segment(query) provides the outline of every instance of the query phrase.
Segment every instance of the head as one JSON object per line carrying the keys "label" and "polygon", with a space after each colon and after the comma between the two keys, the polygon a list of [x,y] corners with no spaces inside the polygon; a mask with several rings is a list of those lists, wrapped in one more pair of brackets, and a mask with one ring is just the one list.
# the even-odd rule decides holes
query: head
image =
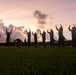
{"label": "head", "polygon": [[73,27],[75,27],[75,24],[73,24]]}
{"label": "head", "polygon": [[72,27],[72,30],[75,30],[75,27]]}

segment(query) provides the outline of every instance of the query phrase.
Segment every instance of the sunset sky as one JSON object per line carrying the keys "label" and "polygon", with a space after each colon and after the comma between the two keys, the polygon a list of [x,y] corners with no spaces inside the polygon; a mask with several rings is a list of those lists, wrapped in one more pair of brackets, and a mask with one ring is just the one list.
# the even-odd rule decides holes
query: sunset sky
{"label": "sunset sky", "polygon": [[62,24],[64,29],[64,33],[65,37],[69,38],[67,39],[71,38],[71,34],[69,30],[68,32],[68,26],[71,25],[76,24],[76,0],[0,0],[0,19],[3,19],[3,21],[7,27],[9,24],[13,24],[15,26],[25,26],[25,28],[31,28],[31,30],[35,30],[39,28],[38,25],[38,20],[35,16],[34,18],[34,13],[36,10],[40,11],[44,14],[48,15],[46,20],[46,24],[43,26],[46,26],[42,29],[48,29],[53,28],[53,29],[56,33],[55,25],[58,25],[59,28],[59,24]]}

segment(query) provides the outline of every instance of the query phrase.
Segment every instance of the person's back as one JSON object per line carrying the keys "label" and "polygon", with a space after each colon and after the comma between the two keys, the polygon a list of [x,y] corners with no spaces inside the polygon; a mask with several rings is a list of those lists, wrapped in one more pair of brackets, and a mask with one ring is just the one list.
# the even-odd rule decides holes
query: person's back
{"label": "person's back", "polygon": [[54,33],[52,29],[51,30],[51,35],[50,33],[51,39],[52,40],[54,40]]}
{"label": "person's back", "polygon": [[42,36],[44,41],[46,38],[46,33],[47,32],[43,31],[43,35]]}
{"label": "person's back", "polygon": [[7,40],[9,43],[10,39],[10,34],[11,33],[7,32]]}
{"label": "person's back", "polygon": [[63,36],[63,28],[61,26],[59,29],[59,37],[62,38]]}
{"label": "person's back", "polygon": [[11,28],[11,32],[8,32],[6,27],[6,46],[9,46],[10,44],[10,36],[12,32],[12,30]]}
{"label": "person's back", "polygon": [[6,28],[6,34],[7,38],[6,36],[6,42],[10,42],[10,36],[12,32],[12,30],[11,28],[11,32],[8,32]]}
{"label": "person's back", "polygon": [[31,33],[30,29],[28,33],[27,31],[28,37],[28,45],[30,48],[31,44],[30,46],[31,38]]}
{"label": "person's back", "polygon": [[32,35],[34,35],[34,46],[37,47],[38,46],[37,43],[37,33],[36,32]]}
{"label": "person's back", "polygon": [[75,39],[75,29],[76,28],[72,27],[72,38]]}
{"label": "person's back", "polygon": [[72,29],[70,28],[70,24],[68,28],[70,32],[71,30],[72,39],[72,41],[75,36],[75,27],[72,27]]}
{"label": "person's back", "polygon": [[42,43],[44,47],[46,47],[45,43],[46,37],[46,33],[47,32],[43,31],[42,35],[40,31],[40,33],[42,36]]}
{"label": "person's back", "polygon": [[63,32],[63,28],[61,24],[60,23],[60,28],[58,29],[56,25],[56,29],[58,30],[59,37],[58,42],[59,48],[60,46],[64,47],[64,39]]}
{"label": "person's back", "polygon": [[28,32],[28,38],[29,40],[31,36],[31,32]]}
{"label": "person's back", "polygon": [[37,33],[35,33],[34,36],[35,41],[37,42]]}

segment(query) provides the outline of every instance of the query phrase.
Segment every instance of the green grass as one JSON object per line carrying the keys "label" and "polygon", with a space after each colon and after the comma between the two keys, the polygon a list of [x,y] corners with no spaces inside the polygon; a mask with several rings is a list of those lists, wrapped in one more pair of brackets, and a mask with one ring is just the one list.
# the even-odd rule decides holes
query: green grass
{"label": "green grass", "polygon": [[40,47],[36,48],[32,47],[28,48],[29,47],[22,47],[18,48],[14,47],[0,47],[0,75],[76,75],[76,48],[68,47],[62,48],[54,47],[56,48],[51,48],[47,47],[47,48]]}

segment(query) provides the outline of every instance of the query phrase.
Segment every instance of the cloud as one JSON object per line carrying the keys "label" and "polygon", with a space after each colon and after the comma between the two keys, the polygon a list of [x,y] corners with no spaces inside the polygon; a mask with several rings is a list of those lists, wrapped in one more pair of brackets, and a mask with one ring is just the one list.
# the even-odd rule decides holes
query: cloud
{"label": "cloud", "polygon": [[18,38],[22,40],[23,42],[25,38],[23,31],[24,27],[24,26],[15,27],[15,26],[11,24],[7,27],[6,27],[2,21],[0,21],[0,35],[1,35],[0,39],[0,43],[5,43],[6,41],[6,28],[7,28],[9,33],[11,30],[12,29],[13,29],[12,33],[10,37],[11,37],[11,42]]}
{"label": "cloud", "polygon": [[33,15],[34,15],[34,16],[38,21],[39,28],[44,28],[44,24],[46,24],[46,20],[48,16],[47,14],[40,12],[42,11],[36,10]]}
{"label": "cloud", "polygon": [[[27,34],[26,34],[26,31],[24,26],[19,26],[19,27],[15,26],[11,24],[7,28],[3,22],[3,21],[0,22],[0,35],[2,36],[0,37],[0,43],[5,43],[6,42],[6,37],[8,37],[6,36],[6,28],[8,29],[8,32],[10,32],[12,28],[13,30],[11,36],[10,37],[11,37],[11,42],[13,42],[15,39],[18,39],[18,38],[21,39],[23,42],[23,43],[25,38],[26,38],[26,41],[27,41]],[[40,30],[41,27],[39,29],[36,30],[36,32],[38,36],[37,37],[38,38],[38,42],[42,41],[42,37],[41,37],[40,32],[41,30]],[[49,39],[49,36],[48,33],[46,33],[46,37],[48,37],[46,38],[46,41],[49,41],[50,39]],[[31,41],[34,42],[34,36],[33,35],[31,35]],[[42,25],[42,26],[44,26]],[[41,26],[41,25],[40,25]]]}

